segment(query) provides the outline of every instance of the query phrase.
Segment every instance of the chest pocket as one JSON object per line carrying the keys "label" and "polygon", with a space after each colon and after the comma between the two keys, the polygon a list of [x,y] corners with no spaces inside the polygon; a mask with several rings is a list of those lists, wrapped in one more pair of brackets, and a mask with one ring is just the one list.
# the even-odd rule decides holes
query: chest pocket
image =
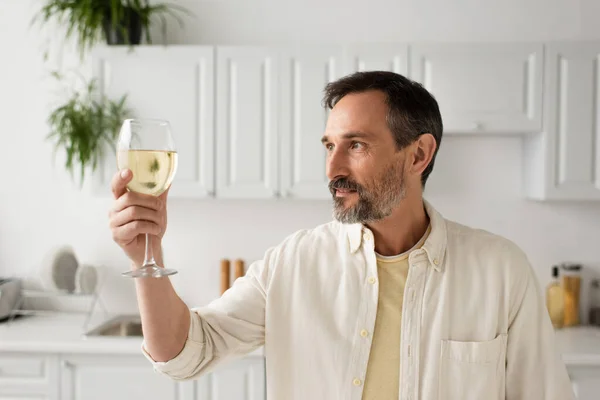
{"label": "chest pocket", "polygon": [[507,338],[507,334],[501,334],[491,341],[477,342],[465,342],[449,340],[443,340],[441,344],[440,365],[439,400],[500,400],[505,398],[505,365]]}

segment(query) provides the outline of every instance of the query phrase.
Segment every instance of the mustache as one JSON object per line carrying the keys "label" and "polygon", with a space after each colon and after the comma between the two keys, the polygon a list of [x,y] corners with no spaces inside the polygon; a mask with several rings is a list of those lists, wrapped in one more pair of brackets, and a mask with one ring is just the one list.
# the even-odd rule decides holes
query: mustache
{"label": "mustache", "polygon": [[329,189],[332,194],[334,194],[336,189],[352,190],[356,191],[360,194],[362,191],[362,186],[352,180],[348,178],[340,178],[329,182]]}

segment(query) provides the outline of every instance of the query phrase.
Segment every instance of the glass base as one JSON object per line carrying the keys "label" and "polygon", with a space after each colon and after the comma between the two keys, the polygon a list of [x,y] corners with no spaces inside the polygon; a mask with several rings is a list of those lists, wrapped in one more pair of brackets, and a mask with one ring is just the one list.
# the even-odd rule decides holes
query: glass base
{"label": "glass base", "polygon": [[158,278],[173,275],[179,272],[173,269],[168,269],[159,267],[155,264],[151,264],[135,270],[129,271],[122,273],[122,276],[134,278]]}

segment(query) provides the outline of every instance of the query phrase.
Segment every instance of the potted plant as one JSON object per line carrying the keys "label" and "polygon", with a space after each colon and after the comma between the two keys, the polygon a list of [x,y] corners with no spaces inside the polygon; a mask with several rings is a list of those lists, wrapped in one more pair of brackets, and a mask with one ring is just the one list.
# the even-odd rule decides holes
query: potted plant
{"label": "potted plant", "polygon": [[65,37],[69,38],[75,35],[78,42],[78,47],[81,58],[87,49],[89,49],[103,39],[110,45],[116,45],[120,44],[135,45],[140,44],[143,35],[148,43],[152,43],[150,29],[153,18],[157,18],[161,21],[163,37],[166,37],[166,15],[172,15],[182,27],[183,23],[176,11],[187,13],[186,9],[176,5],[163,3],[150,5],[148,0],[46,0],[45,4],[35,16],[32,22],[41,21],[45,23],[54,18],[58,24],[66,26],[67,32]]}
{"label": "potted plant", "polygon": [[[80,183],[83,183],[85,172],[88,167],[93,173],[102,157],[106,148],[112,148],[115,152],[115,145],[122,122],[127,118],[131,117],[131,112],[126,104],[126,95],[115,101],[98,92],[96,88],[96,81],[93,80],[86,84],[82,92],[74,91],[68,99],[53,110],[48,117],[48,122],[50,129],[47,139],[54,141],[55,154],[58,149],[64,149],[66,155],[65,168],[70,172],[72,179],[74,171],[79,167],[80,175]],[[60,79],[59,75],[55,74],[56,78]]]}

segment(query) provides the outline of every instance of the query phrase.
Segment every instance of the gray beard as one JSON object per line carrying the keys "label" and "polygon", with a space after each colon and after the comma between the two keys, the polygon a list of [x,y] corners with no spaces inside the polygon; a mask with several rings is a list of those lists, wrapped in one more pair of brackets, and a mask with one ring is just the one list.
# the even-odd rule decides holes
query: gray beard
{"label": "gray beard", "polygon": [[393,166],[384,172],[382,179],[378,181],[373,182],[374,189],[366,189],[361,186],[357,192],[359,197],[356,204],[347,208],[344,207],[344,198],[333,197],[334,203],[333,214],[333,218],[344,224],[365,223],[372,222],[383,219],[391,215],[394,209],[406,196],[406,190],[403,169]]}

